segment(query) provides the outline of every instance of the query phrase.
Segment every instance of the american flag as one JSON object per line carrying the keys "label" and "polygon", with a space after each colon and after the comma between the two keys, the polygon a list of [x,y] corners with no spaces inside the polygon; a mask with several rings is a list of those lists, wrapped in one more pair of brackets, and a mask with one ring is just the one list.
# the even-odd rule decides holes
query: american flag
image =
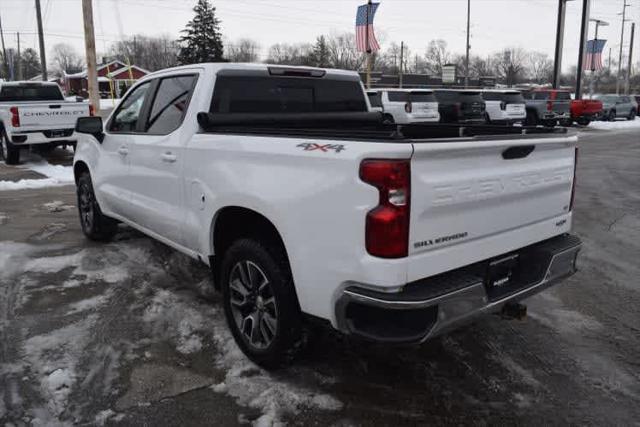
{"label": "american flag", "polygon": [[602,55],[604,47],[606,40],[598,39],[593,40],[589,40],[587,43],[586,52],[587,54],[584,63],[583,69],[586,70],[599,71],[603,69],[602,59]]}
{"label": "american flag", "polygon": [[356,21],[356,43],[357,51],[362,52],[377,52],[381,47],[375,37],[373,26],[373,20],[377,9],[380,3],[370,3],[358,7]]}

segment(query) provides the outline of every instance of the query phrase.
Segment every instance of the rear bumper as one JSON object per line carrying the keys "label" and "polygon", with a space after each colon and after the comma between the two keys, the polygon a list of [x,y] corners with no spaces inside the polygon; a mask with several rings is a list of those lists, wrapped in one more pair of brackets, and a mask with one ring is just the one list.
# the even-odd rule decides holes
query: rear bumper
{"label": "rear bumper", "polygon": [[[519,301],[543,290],[574,274],[576,270],[576,259],[581,246],[580,238],[566,234],[535,244],[514,252],[432,277],[407,284],[399,292],[387,293],[369,289],[357,284],[345,288],[335,306],[338,328],[343,332],[378,341],[401,343],[421,342],[463,325],[478,315],[499,311],[506,303]],[[490,288],[485,283],[485,274],[491,261],[517,255],[519,264],[506,285]]]}
{"label": "rear bumper", "polygon": [[66,128],[64,129],[47,129],[34,131],[16,132],[12,132],[10,135],[10,139],[13,144],[17,146],[23,145],[52,144],[67,142],[71,140],[75,140],[74,128]]}

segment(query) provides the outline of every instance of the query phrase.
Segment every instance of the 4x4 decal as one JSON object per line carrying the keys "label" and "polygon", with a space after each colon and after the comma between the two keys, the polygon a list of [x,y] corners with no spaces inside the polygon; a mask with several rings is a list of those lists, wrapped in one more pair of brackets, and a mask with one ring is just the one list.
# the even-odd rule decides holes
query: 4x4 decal
{"label": "4x4 decal", "polygon": [[323,144],[325,145],[314,143],[301,143],[296,146],[304,148],[304,151],[313,151],[318,150],[323,152],[327,152],[331,149],[337,153],[347,149],[344,145],[340,144]]}

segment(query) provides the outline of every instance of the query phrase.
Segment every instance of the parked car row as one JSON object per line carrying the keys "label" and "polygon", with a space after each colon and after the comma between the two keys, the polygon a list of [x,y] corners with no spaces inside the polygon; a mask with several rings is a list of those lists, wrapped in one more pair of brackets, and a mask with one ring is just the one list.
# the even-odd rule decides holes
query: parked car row
{"label": "parked car row", "polygon": [[476,90],[454,89],[409,89],[382,88],[367,91],[372,111],[381,111],[388,122],[403,124],[422,122],[460,123],[480,123],[513,124],[519,122],[523,122],[526,118],[525,100],[520,92],[515,90]]}
{"label": "parked car row", "polygon": [[638,104],[637,97],[626,95],[605,94],[603,95],[596,95],[596,97],[603,105],[603,112],[602,117],[604,120],[613,121],[619,118],[625,118],[628,120],[634,120],[639,111]]}

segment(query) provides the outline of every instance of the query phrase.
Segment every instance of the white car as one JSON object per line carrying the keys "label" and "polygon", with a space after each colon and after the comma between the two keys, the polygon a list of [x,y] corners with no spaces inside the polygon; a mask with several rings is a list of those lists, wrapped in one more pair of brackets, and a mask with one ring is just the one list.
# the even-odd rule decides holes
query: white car
{"label": "white car", "polygon": [[405,124],[425,122],[437,122],[441,119],[438,110],[438,104],[432,90],[414,89],[374,89],[378,93],[380,98],[380,102],[386,121],[398,124]]}
{"label": "white car", "polygon": [[7,164],[19,164],[20,149],[27,149],[31,147],[50,148],[60,145],[76,145],[74,127],[78,117],[91,116],[91,107],[87,102],[66,101],[57,83],[46,82],[18,81],[18,82],[0,82],[0,153]]}
{"label": "white car", "polygon": [[482,90],[482,97],[486,104],[485,117],[487,123],[506,124],[523,123],[526,118],[526,102],[520,91],[514,90]]}
{"label": "white car", "polygon": [[581,240],[568,234],[571,228],[577,136],[564,129],[532,129],[526,136],[513,127],[496,127],[497,136],[468,134],[474,127],[447,125],[394,127],[383,124],[379,114],[371,112],[357,72],[250,64],[219,63],[184,66],[152,73],[135,83],[104,125],[100,117],[79,118],[75,131],[82,133],[74,159],[81,227],[90,240],[108,240],[117,232],[120,221],[212,267],[215,287],[221,291],[227,322],[240,348],[255,362],[270,369],[288,363],[304,342],[305,318],[319,319],[344,333],[384,342],[421,342],[470,321],[479,314],[499,311],[574,274]]}

